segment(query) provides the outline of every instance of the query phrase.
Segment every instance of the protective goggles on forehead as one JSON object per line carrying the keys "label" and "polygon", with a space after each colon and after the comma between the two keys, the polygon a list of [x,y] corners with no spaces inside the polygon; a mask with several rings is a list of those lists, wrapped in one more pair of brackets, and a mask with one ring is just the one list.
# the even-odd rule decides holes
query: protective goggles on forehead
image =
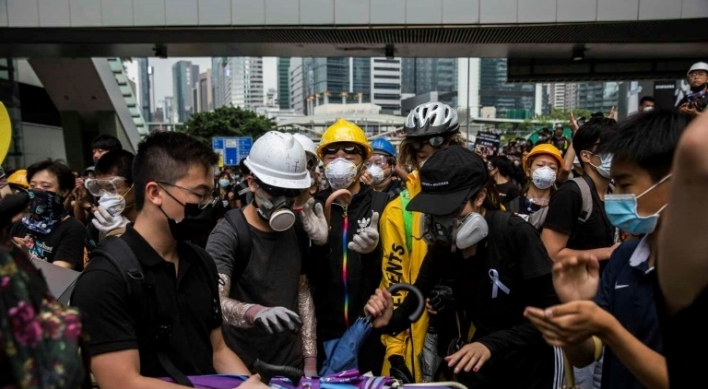
{"label": "protective goggles on forehead", "polygon": [[126,183],[126,178],[116,176],[111,178],[102,178],[98,179],[94,178],[85,180],[85,187],[91,195],[98,197],[106,193],[115,194],[118,192],[117,185],[121,182]]}

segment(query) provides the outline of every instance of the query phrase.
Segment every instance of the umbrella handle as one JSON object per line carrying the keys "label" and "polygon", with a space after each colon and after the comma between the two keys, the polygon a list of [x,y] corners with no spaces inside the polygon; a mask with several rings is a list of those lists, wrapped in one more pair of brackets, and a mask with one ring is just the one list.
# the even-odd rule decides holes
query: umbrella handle
{"label": "umbrella handle", "polygon": [[411,284],[402,283],[398,283],[393,285],[388,289],[389,293],[393,294],[401,290],[405,290],[415,295],[418,301],[418,304],[414,312],[409,316],[409,320],[413,323],[418,321],[422,315],[425,308],[425,299],[421,292],[418,288]]}
{"label": "umbrella handle", "polygon": [[273,377],[280,376],[287,378],[297,387],[299,384],[301,378],[305,376],[304,371],[293,367],[267,364],[259,359],[256,359],[253,367],[254,371],[260,375],[262,383],[268,385]]}

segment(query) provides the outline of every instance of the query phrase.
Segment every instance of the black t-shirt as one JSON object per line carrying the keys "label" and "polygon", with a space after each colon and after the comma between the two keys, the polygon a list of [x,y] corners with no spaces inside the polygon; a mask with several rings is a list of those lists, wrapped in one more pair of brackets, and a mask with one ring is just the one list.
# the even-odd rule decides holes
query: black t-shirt
{"label": "black t-shirt", "polygon": [[692,304],[673,315],[669,315],[663,295],[657,283],[655,298],[661,322],[664,346],[664,353],[667,363],[670,388],[687,388],[698,387],[700,383],[705,381],[705,351],[708,347],[708,333],[706,329],[708,306],[708,288],[704,289],[702,293],[696,298]]}
{"label": "black t-shirt", "polygon": [[51,263],[55,261],[64,261],[74,264],[73,270],[83,270],[84,248],[84,243],[86,231],[85,227],[73,217],[69,217],[56,225],[49,234],[42,234],[29,230],[22,222],[18,222],[13,225],[10,232],[11,236],[26,239],[28,243],[28,250],[31,255],[37,258]]}
{"label": "black t-shirt", "polygon": [[582,196],[579,188],[575,182],[567,180],[551,197],[547,216],[543,227],[570,236],[565,248],[576,250],[588,250],[613,246],[615,242],[615,229],[605,215],[603,202],[599,199],[593,181],[584,175],[590,187],[593,200],[593,207],[589,219],[584,223],[579,223],[578,218],[582,210]]}
{"label": "black t-shirt", "polygon": [[[156,306],[156,316],[172,324],[171,334],[164,351],[178,370],[187,375],[203,375],[216,373],[212,360],[213,352],[210,336],[213,330],[219,328],[222,323],[221,314],[214,315],[215,305],[209,283],[216,283],[216,268],[213,261],[205,261],[196,252],[199,248],[178,242],[179,267],[177,277],[173,263],[166,261],[129,225],[121,238],[130,246],[140,262],[147,279],[153,279],[155,300],[150,306]],[[119,270],[103,257],[95,256],[77,282],[72,298],[72,304],[80,309],[85,318],[84,329],[89,338],[89,348],[92,355],[135,349],[140,351],[140,374],[149,377],[164,377],[168,375],[159,363],[155,347],[146,327],[157,327],[157,323],[147,323],[144,312],[136,301],[136,294],[129,296]],[[149,292],[144,291],[142,298]]]}
{"label": "black t-shirt", "polygon": [[495,187],[500,196],[502,203],[506,204],[513,199],[519,196],[520,190],[518,183],[512,179],[509,179],[509,181],[503,184],[497,184]]}
{"label": "black t-shirt", "polygon": [[[300,276],[303,272],[301,246],[294,228],[281,232],[264,232],[249,226],[251,242],[251,257],[247,259],[238,257],[238,247],[239,239],[233,227],[224,219],[218,223],[210,235],[206,247],[207,252],[213,257],[219,273],[229,276],[232,280],[232,286],[228,297],[244,303],[257,304],[267,307],[282,307],[298,313],[298,296]],[[258,327],[248,328],[237,328],[229,325],[224,327],[227,345],[249,366],[257,359],[272,364],[303,368],[301,333],[287,331],[277,334],[270,334]],[[234,274],[235,267],[242,270],[244,266],[235,266],[236,261],[248,261],[242,274]]]}

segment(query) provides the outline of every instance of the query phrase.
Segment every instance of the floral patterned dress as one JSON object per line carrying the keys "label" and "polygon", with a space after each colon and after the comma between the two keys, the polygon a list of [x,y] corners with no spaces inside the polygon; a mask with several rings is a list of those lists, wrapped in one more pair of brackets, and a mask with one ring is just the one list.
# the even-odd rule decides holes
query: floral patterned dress
{"label": "floral patterned dress", "polygon": [[13,245],[7,236],[1,236],[0,241],[0,389],[29,388],[67,388],[76,389],[86,384],[86,371],[79,352],[79,344],[82,328],[79,314],[75,308],[66,307],[55,300],[49,291],[44,277],[30,262],[26,253]]}

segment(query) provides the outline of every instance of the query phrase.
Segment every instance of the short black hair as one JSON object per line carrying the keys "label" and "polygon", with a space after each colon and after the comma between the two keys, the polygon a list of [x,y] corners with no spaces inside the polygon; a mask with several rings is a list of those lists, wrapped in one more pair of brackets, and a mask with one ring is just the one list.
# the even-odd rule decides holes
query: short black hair
{"label": "short black hair", "polygon": [[102,134],[93,139],[91,146],[91,150],[99,149],[109,151],[118,150],[122,149],[122,145],[120,141],[115,137],[111,135]]}
{"label": "short black hair", "polygon": [[132,185],[133,183],[132,165],[135,157],[133,153],[121,149],[110,151],[101,157],[96,164],[95,169],[95,174],[112,175],[119,176],[125,178],[128,185]]}
{"label": "short black hair", "polygon": [[513,170],[513,163],[505,156],[502,155],[500,156],[493,157],[490,161],[493,167],[499,169],[500,174],[505,177],[511,177]]}
{"label": "short black hair", "polygon": [[135,185],[134,189],[136,202],[136,208],[139,212],[144,205],[145,197],[145,187],[150,182],[165,182],[173,184],[187,175],[190,168],[196,165],[208,170],[218,163],[218,156],[210,147],[196,139],[184,133],[176,132],[162,132],[152,134],[143,139],[139,145],[137,154],[134,159],[132,172]]}
{"label": "short black hair", "polygon": [[656,103],[655,99],[651,96],[645,96],[641,98],[639,102],[639,105],[641,105],[645,102],[651,102],[656,104]]}
{"label": "short black hair", "polygon": [[597,154],[597,149],[596,145],[617,127],[617,122],[613,119],[596,116],[593,116],[581,126],[573,137],[572,144],[574,150],[582,168],[584,164],[580,155],[583,150],[587,150]]}
{"label": "short black hair", "polygon": [[239,169],[241,174],[245,176],[250,174],[250,169],[245,165],[246,158],[242,158],[239,163]]}
{"label": "short black hair", "polygon": [[670,172],[675,150],[681,134],[690,121],[690,118],[676,111],[668,110],[653,110],[640,115],[633,116],[630,120],[621,123],[617,131],[611,133],[601,142],[600,151],[604,153],[613,153],[613,160],[627,160],[635,162],[639,167],[648,172],[654,182],[658,182]]}
{"label": "short black hair", "polygon": [[32,180],[33,176],[39,172],[46,170],[56,176],[60,191],[70,191],[74,189],[75,185],[75,176],[71,169],[62,161],[50,159],[46,159],[30,165],[27,169],[27,180],[28,184]]}

